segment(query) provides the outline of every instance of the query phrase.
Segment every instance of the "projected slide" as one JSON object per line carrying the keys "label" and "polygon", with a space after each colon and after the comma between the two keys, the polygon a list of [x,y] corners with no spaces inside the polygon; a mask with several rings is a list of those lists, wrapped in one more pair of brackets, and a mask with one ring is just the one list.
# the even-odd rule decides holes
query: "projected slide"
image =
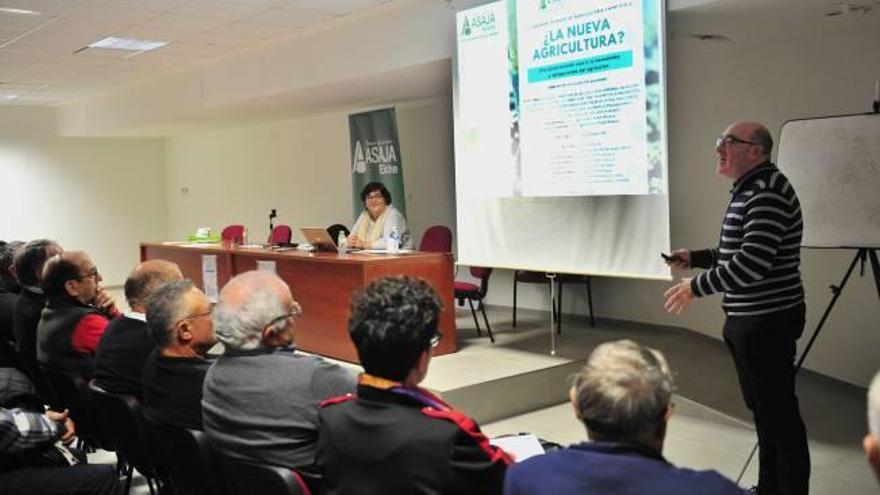
{"label": "projected slide", "polygon": [[662,12],[657,1],[508,0],[465,11],[458,15],[458,75],[459,121],[468,149],[462,149],[457,157],[492,168],[493,190],[499,194],[545,197],[568,196],[665,194],[666,190],[660,67],[662,60],[658,26]]}

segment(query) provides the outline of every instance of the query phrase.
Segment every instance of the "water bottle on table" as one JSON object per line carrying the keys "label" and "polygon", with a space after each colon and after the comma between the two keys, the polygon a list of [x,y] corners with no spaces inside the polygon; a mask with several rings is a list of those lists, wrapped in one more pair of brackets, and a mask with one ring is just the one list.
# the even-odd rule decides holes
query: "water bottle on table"
{"label": "water bottle on table", "polygon": [[391,253],[398,252],[399,249],[400,235],[396,227],[392,227],[392,228],[386,243],[386,250]]}
{"label": "water bottle on table", "polygon": [[337,243],[338,254],[343,256],[346,252],[347,248],[347,237],[344,231],[340,230],[338,234]]}

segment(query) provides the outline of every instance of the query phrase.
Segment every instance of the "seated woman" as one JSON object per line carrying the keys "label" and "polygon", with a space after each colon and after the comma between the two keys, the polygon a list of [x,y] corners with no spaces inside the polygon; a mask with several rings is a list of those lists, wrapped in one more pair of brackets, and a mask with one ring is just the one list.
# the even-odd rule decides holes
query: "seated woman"
{"label": "seated woman", "polygon": [[404,216],[395,207],[391,206],[392,201],[390,193],[384,185],[378,182],[372,182],[363,187],[360,196],[365,208],[356,221],[348,239],[349,247],[364,249],[385,249],[387,240],[391,233],[395,228],[399,236],[399,248],[404,249],[412,249],[412,240]]}

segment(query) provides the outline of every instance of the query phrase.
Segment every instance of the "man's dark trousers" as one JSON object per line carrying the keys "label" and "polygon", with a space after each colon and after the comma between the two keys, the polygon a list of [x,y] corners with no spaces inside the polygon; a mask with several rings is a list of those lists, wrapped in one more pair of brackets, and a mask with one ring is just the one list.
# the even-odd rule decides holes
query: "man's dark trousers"
{"label": "man's dark trousers", "polygon": [[723,335],[733,357],[745,402],[753,414],[759,442],[759,494],[807,495],[809,486],[810,460],[805,427],[799,412],[798,400],[795,394],[794,365],[797,340],[803,332],[805,321],[805,307],[801,305],[794,308],[759,316],[728,316],[725,322]]}

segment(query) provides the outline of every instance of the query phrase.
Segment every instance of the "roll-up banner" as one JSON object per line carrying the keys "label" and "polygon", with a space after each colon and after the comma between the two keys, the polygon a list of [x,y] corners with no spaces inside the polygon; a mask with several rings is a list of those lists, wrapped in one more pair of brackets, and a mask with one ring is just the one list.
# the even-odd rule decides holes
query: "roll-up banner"
{"label": "roll-up banner", "polygon": [[349,115],[353,209],[354,219],[365,209],[360,197],[361,189],[370,182],[381,182],[391,194],[393,205],[405,216],[406,212],[402,165],[395,109],[387,108]]}

